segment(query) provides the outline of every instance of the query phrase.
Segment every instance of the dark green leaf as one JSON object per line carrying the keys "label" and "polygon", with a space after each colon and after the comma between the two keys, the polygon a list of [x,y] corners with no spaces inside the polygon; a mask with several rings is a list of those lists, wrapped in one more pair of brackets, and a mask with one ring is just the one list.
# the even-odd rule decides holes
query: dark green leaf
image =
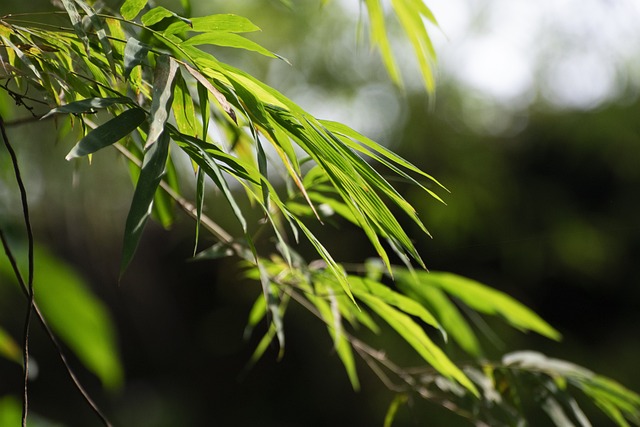
{"label": "dark green leaf", "polygon": [[67,160],[93,153],[120,140],[129,134],[144,122],[146,115],[144,111],[138,108],[132,108],[117,116],[90,132],[76,144],[66,157]]}
{"label": "dark green leaf", "polygon": [[155,193],[161,180],[167,160],[170,140],[168,132],[162,132],[158,138],[156,143],[151,145],[145,152],[140,175],[135,189],[131,206],[127,218],[125,227],[124,238],[123,252],[120,270],[120,277],[124,272],[135,254],[143,229],[150,214]]}
{"label": "dark green leaf", "polygon": [[124,77],[127,79],[134,67],[146,63],[148,53],[152,48],[135,38],[131,37],[127,41],[124,51]]}
{"label": "dark green leaf", "polygon": [[46,118],[53,114],[72,114],[95,113],[95,109],[103,109],[111,106],[120,104],[125,105],[129,105],[133,103],[132,99],[125,97],[111,97],[109,98],[95,98],[85,99],[54,108],[42,117],[42,119]]}

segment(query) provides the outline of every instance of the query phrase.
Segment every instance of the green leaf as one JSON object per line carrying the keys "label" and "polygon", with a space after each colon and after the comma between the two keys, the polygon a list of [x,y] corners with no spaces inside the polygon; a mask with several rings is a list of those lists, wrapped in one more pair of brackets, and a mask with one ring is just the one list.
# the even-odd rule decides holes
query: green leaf
{"label": "green leaf", "polygon": [[479,395],[478,391],[474,384],[468,378],[427,335],[421,327],[407,315],[397,310],[380,299],[372,295],[363,293],[357,297],[367,305],[395,330],[399,334],[405,339],[424,360],[445,377],[456,381],[477,396]]}
{"label": "green leaf", "polygon": [[54,114],[74,114],[95,113],[97,109],[102,109],[110,107],[114,105],[132,105],[133,101],[129,98],[125,97],[110,97],[106,98],[93,98],[85,99],[60,106],[52,109],[41,118],[44,119]]}
{"label": "green leaf", "polygon": [[79,14],[74,4],[73,0],[62,0],[63,7],[64,7],[69,17],[75,32],[78,37],[83,43],[88,54],[89,51],[89,41],[86,33],[84,29],[82,19]]}
{"label": "green leaf", "polygon": [[66,156],[66,160],[82,156],[93,153],[116,142],[130,134],[134,130],[143,123],[146,118],[146,113],[142,110],[138,108],[132,108],[117,116],[88,133],[85,137],[80,140]]}
{"label": "green leaf", "polygon": [[482,313],[501,316],[512,325],[523,330],[531,330],[549,338],[557,340],[561,339],[561,334],[531,310],[506,294],[470,279],[450,273],[440,272],[415,272],[415,279],[410,272],[397,270],[396,280],[416,280],[415,286],[436,286],[451,295],[456,297],[473,309]]}
{"label": "green leaf", "polygon": [[231,14],[217,14],[204,17],[196,17],[191,20],[193,26],[191,30],[199,32],[222,31],[236,33],[260,31],[260,29],[248,19],[242,16]]}
{"label": "green leaf", "polygon": [[123,4],[120,9],[120,13],[124,19],[129,20],[134,19],[147,4],[148,0],[126,0]]}
{"label": "green leaf", "polygon": [[186,83],[180,72],[176,76],[172,110],[174,118],[179,131],[185,134],[197,136],[198,133],[196,129],[196,116],[192,98]]}
{"label": "green leaf", "polygon": [[114,77],[118,75],[116,69],[116,67],[112,52],[112,47],[107,35],[103,23],[93,9],[81,0],[76,0],[77,4],[82,8],[89,18],[89,20],[94,29],[102,48],[102,53],[106,58]]}
{"label": "green leaf", "polygon": [[146,142],[144,148],[147,149],[155,143],[164,131],[165,124],[168,118],[171,105],[174,93],[174,85],[176,73],[178,69],[178,65],[175,59],[167,55],[161,55],[157,58],[153,84],[152,102],[150,112],[150,119],[149,130]]}
{"label": "green leaf", "polygon": [[266,56],[276,58],[277,56],[273,53],[257,43],[236,34],[224,31],[211,31],[190,38],[184,41],[181,45],[191,46],[207,44],[221,46],[243,49],[256,52]]}
{"label": "green leaf", "polygon": [[146,26],[150,26],[159,22],[165,18],[177,16],[177,14],[163,7],[159,6],[150,10],[143,15],[141,19],[142,24]]}
{"label": "green leaf", "polygon": [[425,286],[420,282],[413,283],[396,277],[396,282],[399,288],[409,297],[421,302],[432,310],[441,324],[443,328],[452,339],[459,344],[462,349],[474,356],[480,356],[482,352],[479,341],[468,323],[455,305],[446,295],[441,289],[431,286]]}
{"label": "green leaf", "polygon": [[370,22],[370,35],[373,45],[378,46],[386,68],[393,82],[399,86],[402,86],[402,78],[394,58],[390,44],[386,34],[384,12],[380,0],[365,0]]}
{"label": "green leaf", "polygon": [[205,191],[205,174],[202,168],[198,167],[196,177],[196,223],[194,243],[194,254],[195,256],[198,247],[201,221],[202,213],[204,205]]}
{"label": "green leaf", "polygon": [[[203,86],[215,97],[219,104],[232,120],[237,124],[237,120],[235,112],[223,94],[219,90],[215,88],[209,80],[198,71],[186,64],[184,64],[186,70]],[[203,139],[206,139],[206,135],[203,135]],[[201,98],[201,104],[202,102],[202,96]]]}
{"label": "green leaf", "polygon": [[409,398],[407,394],[402,393],[396,395],[389,406],[389,407],[385,416],[384,427],[391,427],[395,418],[397,412],[400,407],[408,402]]}
{"label": "green leaf", "polygon": [[124,51],[124,70],[123,74],[125,78],[128,78],[134,68],[138,65],[146,63],[148,53],[152,48],[152,47],[141,42],[137,39],[131,36],[127,41]]}
{"label": "green leaf", "polygon": [[406,313],[419,318],[428,325],[438,329],[442,329],[441,325],[431,313],[423,306],[414,300],[406,296],[401,294],[382,284],[373,280],[356,276],[349,276],[348,279],[352,290],[356,298],[364,294],[376,296],[386,303],[395,307]]}
{"label": "green leaf", "polygon": [[130,263],[135,253],[144,227],[148,218],[151,213],[154,196],[162,177],[167,161],[170,140],[168,132],[162,132],[157,140],[157,142],[146,149],[140,175],[135,189],[131,206],[127,218],[125,226],[123,250],[120,271],[120,277],[122,275]]}
{"label": "green leaf", "polygon": [[0,327],[0,356],[2,356],[21,365],[22,365],[22,351],[19,345],[15,341],[4,329]]}

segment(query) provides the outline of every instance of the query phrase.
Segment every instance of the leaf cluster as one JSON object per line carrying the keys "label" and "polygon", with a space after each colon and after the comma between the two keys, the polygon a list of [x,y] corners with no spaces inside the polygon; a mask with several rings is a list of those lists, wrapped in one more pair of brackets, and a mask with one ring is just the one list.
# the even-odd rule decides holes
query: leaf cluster
{"label": "leaf cluster", "polygon": [[[422,189],[427,196],[443,201],[431,188],[447,190],[430,175],[344,124],[318,119],[273,88],[215,56],[220,48],[239,49],[279,60],[285,59],[242,35],[260,30],[250,19],[227,13],[194,18],[148,4],[147,0],[125,0],[118,13],[95,8],[83,0],[62,0],[59,25],[38,23],[18,14],[0,18],[0,36],[4,50],[0,71],[6,89],[27,87],[38,92],[51,109],[43,118],[63,116],[83,132],[66,157],[70,161],[83,161],[112,146],[129,159],[135,188],[125,226],[120,275],[124,274],[133,258],[148,219],[152,216],[167,228],[173,224],[178,206],[196,219],[194,253],[203,227],[219,241],[195,258],[236,256],[247,265],[247,274],[261,283],[262,293],[249,315],[247,335],[266,319],[267,329],[250,362],[256,362],[275,339],[282,354],[285,348],[283,320],[293,300],[323,321],[354,389],[360,388],[356,354],[399,396],[392,404],[385,424],[390,425],[399,406],[409,400],[406,396],[427,398],[473,420],[517,425],[521,414],[511,376],[527,375],[535,380],[538,402],[559,426],[568,407],[583,426],[585,417],[567,393],[568,385],[582,391],[619,425],[639,422],[640,402],[635,394],[586,370],[522,352],[505,357],[500,365],[484,361],[480,339],[469,321],[469,312],[498,317],[515,328],[559,340],[560,334],[532,311],[505,294],[474,281],[449,273],[415,271],[413,265],[426,266],[397,216],[399,212],[428,235],[416,211],[385,178],[380,168]],[[377,253],[378,262],[367,264],[367,274],[356,274],[337,262],[308,224],[330,222],[335,216],[359,226]],[[427,88],[434,89],[431,61],[436,58],[423,21],[437,22],[422,0],[392,0],[392,6],[415,51]],[[362,330],[375,334],[390,330],[396,332],[427,368],[417,372],[397,365],[384,353],[357,337]],[[370,19],[371,35],[394,82],[402,81],[388,41],[381,1],[364,0]],[[227,205],[240,231],[236,236],[209,219],[204,208],[207,183],[213,185]],[[115,368],[79,346],[75,353],[108,385],[118,385],[122,375],[108,376]],[[181,196],[181,173],[195,177],[195,204]],[[308,263],[293,248],[304,238],[313,246],[319,259]],[[16,361],[16,344],[0,329],[0,353]],[[474,361],[470,363],[455,362],[445,348],[453,343]],[[80,339],[82,333],[63,323],[56,329],[69,343]],[[249,222],[246,201],[262,216],[262,225]],[[259,252],[257,241],[266,235],[276,244]],[[393,255],[404,262],[404,268],[392,265]],[[87,297],[79,305],[93,306]],[[283,179],[284,191],[274,183]],[[188,169],[178,167],[186,158]],[[69,295],[83,295],[72,288]]]}

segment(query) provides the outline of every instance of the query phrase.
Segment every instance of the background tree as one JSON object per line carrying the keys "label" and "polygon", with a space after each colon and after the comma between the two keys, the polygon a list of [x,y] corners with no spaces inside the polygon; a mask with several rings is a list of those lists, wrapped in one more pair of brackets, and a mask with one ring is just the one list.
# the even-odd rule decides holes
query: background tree
{"label": "background tree", "polygon": [[[202,219],[199,200],[211,200],[223,229],[206,220],[201,223],[224,245],[216,244],[199,256],[213,258],[234,253],[255,266],[248,275],[261,280],[264,297],[258,295],[248,326],[256,326],[264,318],[269,327],[254,356],[259,356],[275,338],[275,353],[281,352],[284,342],[280,319],[284,315],[307,329],[309,322],[297,321],[294,301],[321,319],[317,327],[329,329],[334,349],[346,369],[352,386],[359,387],[352,348],[390,388],[399,393],[388,411],[390,421],[399,404],[424,397],[477,422],[514,424],[521,416],[538,417],[534,410],[545,410],[561,426],[567,416],[582,424],[585,417],[571,396],[579,389],[618,423],[637,420],[637,396],[614,383],[578,367],[530,353],[513,354],[496,364],[500,353],[482,345],[459,310],[474,319],[473,310],[503,316],[513,325],[557,338],[558,334],[531,312],[504,295],[469,280],[446,274],[413,272],[389,265],[391,260],[407,262],[407,255],[420,258],[404,230],[423,228],[400,194],[413,194],[409,190],[396,193],[372,167],[351,153],[365,149],[404,181],[431,194],[439,187],[414,167],[346,127],[333,122],[317,121],[288,99],[244,73],[207,54],[192,47],[204,43],[243,48],[271,56],[269,51],[237,34],[257,27],[241,16],[216,15],[188,20],[162,8],[141,11],[141,23],[132,21],[145,2],[128,2],[121,9],[124,21],[97,13],[83,2],[65,2],[60,27],[52,30],[50,18],[43,24],[21,22],[20,16],[6,16],[3,22],[7,77],[6,93],[29,107],[40,98],[24,91],[42,89],[44,99],[57,106],[49,114],[71,113],[78,143],[66,157],[78,157],[110,145],[133,131],[125,146],[115,145],[134,165],[146,148],[142,172],[131,169],[137,184],[125,229],[125,247],[121,270],[131,261],[151,200],[155,194],[154,213],[164,227],[175,223],[171,207],[174,203]],[[117,388],[122,376],[113,348],[108,318],[89,294],[83,294],[80,281],[43,250],[36,251],[36,275],[52,282],[37,299],[51,303],[47,317],[80,360],[108,386]],[[193,286],[186,293],[182,288],[160,305],[163,317],[180,307],[185,328],[167,324],[154,325],[160,336],[156,339],[135,335],[121,348],[136,360],[135,347],[147,339],[160,372],[178,373],[161,369],[164,352],[183,354],[189,369],[202,380],[222,378],[212,374],[208,353],[185,350],[202,343],[188,325],[197,323],[205,336],[230,316],[210,316],[210,306],[200,298],[201,291],[211,292],[211,285],[198,286],[184,280],[185,273],[230,268],[227,260],[218,260],[205,267],[185,266],[173,284]],[[198,422],[198,406],[209,407],[209,396],[192,380],[174,388],[167,377],[157,389],[190,391],[187,399],[167,399],[166,414],[157,414],[168,423]],[[206,173],[221,194],[204,198],[204,173],[195,172],[193,206],[177,195],[176,170],[189,177],[188,168]],[[374,36],[394,80],[399,81],[381,28],[376,1],[366,3]],[[328,223],[340,217],[342,246],[327,252],[319,244],[319,218]],[[413,352],[398,355],[375,350],[395,348],[387,331],[378,338],[344,324],[394,329]],[[96,223],[84,229],[72,224],[67,230],[102,238],[110,233],[94,204],[88,212]],[[426,35],[401,1],[395,7],[405,29],[425,46]],[[352,223],[363,229],[374,249],[350,250]],[[134,269],[121,279],[151,283],[167,271]],[[261,214],[255,214],[222,175],[236,176]],[[288,190],[272,188],[274,158],[280,160]],[[171,148],[173,163],[161,177],[169,136],[179,145]],[[116,404],[118,419],[131,424],[137,415]],[[417,50],[426,84],[430,86],[426,51]],[[103,331],[86,338],[88,320],[102,324]],[[104,172],[97,168],[102,151],[94,156],[91,170],[104,182]],[[273,418],[296,420],[289,404]],[[8,335],[4,339],[7,356],[15,358],[15,345]],[[90,307],[85,323],[69,307]],[[416,370],[400,367],[419,363],[421,358],[432,366]],[[272,226],[271,240],[264,225],[251,225],[262,217]],[[297,232],[311,239],[290,248]],[[162,301],[155,288],[140,299]],[[175,156],[179,146],[190,156],[192,163]],[[449,358],[463,360],[484,355],[476,361],[452,365]],[[311,160],[300,157],[291,142],[306,150]],[[113,262],[104,281],[115,283]],[[106,345],[101,350],[87,354],[86,348],[96,348],[96,340]],[[360,264],[371,255],[383,260],[379,263]],[[254,413],[264,423],[269,408]],[[184,250],[168,257],[184,259],[189,250]],[[459,309],[445,297],[445,293],[457,298]],[[520,401],[529,394],[532,411]],[[204,136],[209,125],[214,131],[209,142]],[[106,108],[115,118],[94,113]],[[392,218],[404,215],[403,228]],[[381,276],[393,272],[394,284]],[[324,263],[302,261],[320,256]],[[237,295],[237,276],[218,281],[232,280]],[[343,276],[342,267],[358,275]],[[7,244],[9,257],[18,250]],[[272,257],[274,241],[280,255]],[[66,285],[68,299],[59,297]],[[171,332],[185,336],[166,339]],[[105,182],[88,187],[94,192]],[[201,119],[212,113],[212,123]],[[380,242],[380,237],[389,239],[389,246]],[[163,191],[155,191],[161,178]],[[359,300],[359,310],[349,299]],[[123,312],[139,313],[138,307]],[[526,385],[519,387],[514,375]],[[445,346],[449,357],[438,349]]]}

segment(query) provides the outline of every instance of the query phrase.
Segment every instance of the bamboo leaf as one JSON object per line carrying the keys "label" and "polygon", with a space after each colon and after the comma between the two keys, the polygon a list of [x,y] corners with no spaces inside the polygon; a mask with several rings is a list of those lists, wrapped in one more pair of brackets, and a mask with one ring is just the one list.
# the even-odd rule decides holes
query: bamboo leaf
{"label": "bamboo leaf", "polygon": [[89,18],[89,20],[95,31],[102,49],[102,53],[109,64],[113,76],[117,76],[116,65],[113,57],[111,44],[107,36],[104,25],[101,20],[96,14],[92,8],[81,0],[76,0],[76,3],[82,8]]}
{"label": "bamboo leaf", "polygon": [[130,37],[127,41],[124,51],[124,70],[123,74],[125,78],[128,78],[134,68],[138,65],[146,63],[148,53],[152,48],[133,37]]}
{"label": "bamboo leaf", "polygon": [[60,106],[52,109],[41,118],[44,119],[54,114],[74,114],[95,113],[97,109],[102,109],[110,107],[114,105],[132,105],[133,101],[129,98],[125,97],[112,97],[108,98],[93,98],[85,99]]}
{"label": "bamboo leaf", "polygon": [[[91,287],[73,268],[44,248],[36,245],[34,249],[34,276],[35,300],[47,321],[53,330],[86,368],[97,376],[105,387],[112,390],[116,389],[122,385],[124,375],[118,352],[115,327],[106,306],[90,291]],[[0,257],[0,285],[5,284],[8,277],[14,278],[13,271],[6,257]],[[16,257],[19,262],[27,259],[26,253],[21,253]],[[22,363],[20,355],[17,362]],[[21,356],[21,348],[17,351]]]}
{"label": "bamboo leaf", "polygon": [[127,20],[131,20],[135,18],[146,5],[149,0],[126,0],[120,8],[120,12],[123,18]]}
{"label": "bamboo leaf", "polygon": [[65,158],[67,160],[93,153],[120,140],[128,135],[144,122],[146,118],[146,114],[142,109],[136,108],[132,108],[113,118],[90,132],[75,145]]}
{"label": "bamboo leaf", "polygon": [[140,175],[134,193],[133,198],[126,222],[125,226],[123,250],[120,271],[120,277],[122,275],[130,263],[135,253],[144,227],[148,218],[151,213],[154,196],[162,177],[168,157],[170,137],[168,132],[162,132],[156,142],[146,149]]}
{"label": "bamboo leaf", "polygon": [[[523,330],[531,330],[552,339],[558,340],[562,337],[559,332],[552,327],[531,310],[506,294],[470,279],[450,273],[438,272],[418,272],[412,273],[396,270],[396,280],[415,280],[425,286],[436,286],[451,295],[456,297],[473,309],[482,313],[501,316],[512,325]],[[415,279],[412,278],[411,274],[415,274]]]}
{"label": "bamboo leaf", "polygon": [[389,406],[389,407],[385,416],[384,427],[391,427],[392,425],[398,410],[401,406],[407,403],[409,399],[406,394],[401,393],[396,395]]}
{"label": "bamboo leaf", "polygon": [[62,4],[68,15],[72,24],[74,31],[83,44],[87,53],[89,52],[89,41],[86,33],[83,27],[82,19],[75,6],[73,0],[62,0]]}
{"label": "bamboo leaf", "polygon": [[243,49],[256,52],[266,56],[276,58],[277,56],[273,53],[257,43],[236,34],[224,31],[212,31],[194,36],[184,41],[181,45],[189,46],[193,46],[206,44]]}
{"label": "bamboo leaf", "polygon": [[376,313],[410,344],[423,359],[432,366],[445,377],[456,381],[477,396],[479,395],[478,391],[474,384],[468,378],[426,334],[422,328],[417,324],[407,315],[402,313],[380,299],[370,294],[363,293],[358,295],[358,299],[362,301]]}
{"label": "bamboo leaf", "polygon": [[157,59],[153,84],[152,102],[150,112],[150,120],[148,136],[144,148],[146,150],[155,143],[163,132],[165,124],[168,118],[174,92],[173,90],[178,64],[172,57],[165,55],[160,55]]}
{"label": "bamboo leaf", "polygon": [[213,95],[216,99],[225,112],[229,115],[232,120],[237,124],[237,121],[235,112],[223,94],[210,83],[205,76],[193,68],[186,64],[183,64],[189,73]]}
{"label": "bamboo leaf", "polygon": [[425,286],[420,282],[412,282],[396,277],[396,283],[401,290],[409,297],[421,302],[432,310],[441,324],[443,328],[452,339],[459,344],[462,349],[474,356],[480,356],[482,352],[479,341],[468,323],[455,305],[445,294],[441,289],[431,286]]}
{"label": "bamboo leaf", "polygon": [[200,32],[220,31],[236,33],[253,32],[261,30],[248,19],[242,16],[231,14],[216,14],[203,17],[196,17],[191,20],[193,27],[192,26],[193,31]]}
{"label": "bamboo leaf", "polygon": [[172,110],[179,132],[187,134],[197,136],[196,125],[196,116],[192,98],[186,83],[180,73],[176,75]]}
{"label": "bamboo leaf", "polygon": [[428,325],[438,329],[443,329],[438,321],[426,308],[407,296],[403,295],[380,283],[373,280],[356,276],[349,276],[348,279],[355,296],[358,297],[363,294],[372,295],[380,299],[386,303],[399,309],[406,313],[419,318]]}
{"label": "bamboo leaf", "polygon": [[388,73],[392,81],[399,86],[402,87],[402,78],[397,65],[395,61],[389,41],[387,37],[385,26],[384,14],[380,0],[364,0],[368,11],[370,24],[370,35],[373,45],[378,46],[379,50]]}
{"label": "bamboo leaf", "polygon": [[202,168],[198,167],[196,177],[196,222],[194,250],[194,257],[197,250],[199,240],[201,220],[202,212],[204,204],[205,190],[205,174]]}
{"label": "bamboo leaf", "polygon": [[159,6],[155,7],[147,12],[141,17],[141,21],[143,25],[147,26],[151,26],[159,22],[165,18],[170,17],[177,17],[177,14],[163,7]]}

